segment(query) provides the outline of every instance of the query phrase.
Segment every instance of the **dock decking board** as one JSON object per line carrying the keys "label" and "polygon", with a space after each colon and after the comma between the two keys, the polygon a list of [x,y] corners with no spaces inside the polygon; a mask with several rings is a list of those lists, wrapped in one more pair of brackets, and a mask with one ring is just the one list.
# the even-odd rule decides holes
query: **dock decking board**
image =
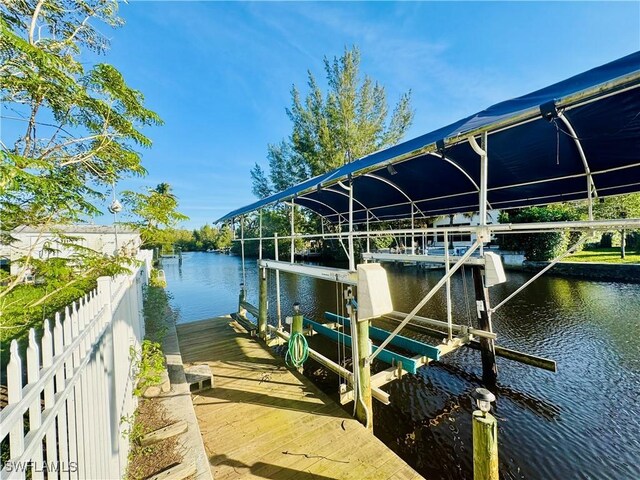
{"label": "dock decking board", "polygon": [[280,480],[376,479],[418,479],[423,478],[307,379],[286,368],[283,361],[253,339],[229,317],[219,317],[192,323],[178,325],[177,329],[182,357],[185,364],[209,364],[213,375],[213,388],[193,395],[193,401],[214,480],[230,480],[256,478]]}

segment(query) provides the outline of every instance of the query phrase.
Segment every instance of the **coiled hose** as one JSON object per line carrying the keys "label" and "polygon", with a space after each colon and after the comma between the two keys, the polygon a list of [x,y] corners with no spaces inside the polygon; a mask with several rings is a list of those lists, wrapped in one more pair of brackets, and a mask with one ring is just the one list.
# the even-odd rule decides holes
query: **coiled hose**
{"label": "coiled hose", "polygon": [[302,367],[309,355],[308,344],[303,334],[299,332],[294,332],[289,338],[287,350],[285,357],[285,361],[288,366],[298,368]]}

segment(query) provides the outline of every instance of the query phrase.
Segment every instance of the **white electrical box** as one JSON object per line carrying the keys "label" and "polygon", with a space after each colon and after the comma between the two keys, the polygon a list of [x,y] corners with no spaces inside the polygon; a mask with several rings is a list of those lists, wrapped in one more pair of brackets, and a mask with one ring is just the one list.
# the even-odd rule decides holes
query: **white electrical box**
{"label": "white electrical box", "polygon": [[372,263],[367,264],[361,264],[357,266],[358,278],[357,290],[358,310],[358,319],[363,320],[378,317],[392,312],[393,308],[386,271],[380,264]]}
{"label": "white electrical box", "polygon": [[487,252],[484,254],[485,264],[485,287],[491,287],[498,284],[506,282],[506,276],[500,256],[491,252]]}

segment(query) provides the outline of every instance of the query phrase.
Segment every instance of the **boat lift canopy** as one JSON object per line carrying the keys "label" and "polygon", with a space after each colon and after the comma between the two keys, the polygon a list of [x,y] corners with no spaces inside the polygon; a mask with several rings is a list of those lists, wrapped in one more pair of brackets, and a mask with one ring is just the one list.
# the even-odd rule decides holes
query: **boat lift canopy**
{"label": "boat lift canopy", "polygon": [[[352,223],[412,218],[422,218],[481,210],[486,197],[485,208],[504,209],[607,196],[640,191],[640,51],[521,97],[505,101],[447,126],[392,147],[379,151],[225,215],[218,222],[227,221],[280,202],[292,201],[317,213],[332,223],[348,222],[350,196],[339,182],[351,182],[353,198]],[[483,139],[482,145],[477,145],[476,136]],[[486,164],[478,160],[484,152]]]}

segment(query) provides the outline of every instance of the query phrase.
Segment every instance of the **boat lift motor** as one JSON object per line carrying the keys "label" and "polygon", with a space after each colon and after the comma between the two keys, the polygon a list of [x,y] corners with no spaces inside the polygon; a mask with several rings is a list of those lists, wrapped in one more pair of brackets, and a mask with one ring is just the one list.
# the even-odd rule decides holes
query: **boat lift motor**
{"label": "boat lift motor", "polygon": [[357,265],[358,279],[358,320],[365,320],[378,317],[392,313],[393,309],[387,274],[383,267],[379,264],[375,263]]}
{"label": "boat lift motor", "polygon": [[485,287],[491,287],[498,284],[506,282],[506,276],[500,256],[492,252],[484,252],[485,266]]}

